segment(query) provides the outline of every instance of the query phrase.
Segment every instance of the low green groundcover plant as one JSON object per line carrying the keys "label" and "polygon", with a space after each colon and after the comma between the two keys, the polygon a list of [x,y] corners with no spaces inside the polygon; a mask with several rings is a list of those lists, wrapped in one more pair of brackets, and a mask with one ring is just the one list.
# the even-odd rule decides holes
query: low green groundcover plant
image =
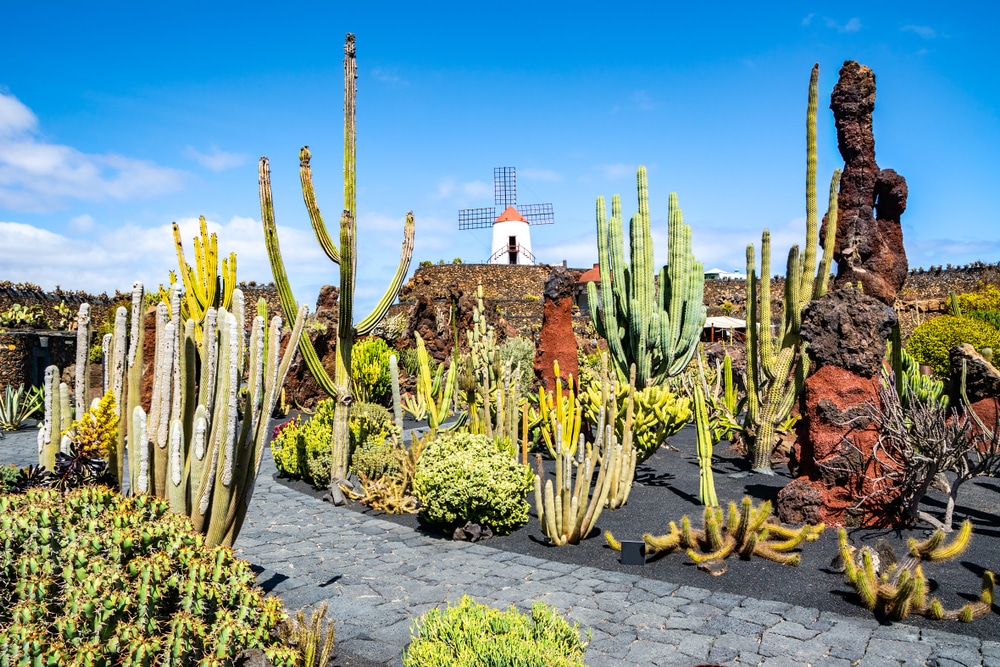
{"label": "low green groundcover plant", "polygon": [[465,596],[455,605],[450,605],[443,611],[439,608],[431,609],[414,623],[411,643],[403,652],[403,667],[582,667],[586,643],[581,637],[578,624],[571,625],[552,608],[541,602],[534,602],[530,616],[517,611],[513,606],[504,611],[476,603],[470,596]]}
{"label": "low green groundcover plant", "polygon": [[278,598],[264,597],[247,562],[237,559],[227,547],[206,548],[202,536],[193,531],[188,518],[169,512],[167,502],[146,495],[126,498],[106,488],[90,487],[65,494],[49,489],[33,489],[24,494],[0,497],[0,665],[197,665],[201,667],[231,665],[243,649],[260,648],[276,666],[295,666],[296,653],[278,640],[277,628],[286,617]]}
{"label": "low green groundcover plant", "polygon": [[463,433],[444,433],[428,444],[417,464],[413,483],[415,496],[421,501],[421,516],[427,521],[448,530],[470,521],[490,528],[500,534],[506,534],[528,521],[529,506],[525,496],[533,487],[533,473],[529,466],[516,463],[514,446],[505,440],[495,440],[486,436]]}
{"label": "low green groundcover plant", "polygon": [[971,344],[978,352],[987,347],[995,350],[1000,348],[1000,331],[990,323],[975,318],[944,315],[925,322],[914,329],[907,342],[906,348],[909,353],[918,363],[931,366],[935,375],[943,378],[950,374],[950,351],[952,347],[965,343]]}

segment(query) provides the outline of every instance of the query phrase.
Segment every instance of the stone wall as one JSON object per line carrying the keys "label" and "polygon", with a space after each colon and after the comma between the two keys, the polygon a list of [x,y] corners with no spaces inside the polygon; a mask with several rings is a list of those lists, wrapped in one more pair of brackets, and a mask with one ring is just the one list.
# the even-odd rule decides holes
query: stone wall
{"label": "stone wall", "polygon": [[62,370],[75,362],[76,334],[70,332],[28,331],[0,332],[0,389],[7,386],[40,386],[44,378],[44,370],[48,365],[55,364]]}

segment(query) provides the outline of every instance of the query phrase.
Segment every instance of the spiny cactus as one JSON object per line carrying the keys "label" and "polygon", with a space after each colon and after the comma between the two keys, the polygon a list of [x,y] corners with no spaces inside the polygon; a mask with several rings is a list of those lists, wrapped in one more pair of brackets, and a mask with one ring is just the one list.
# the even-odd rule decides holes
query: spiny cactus
{"label": "spiny cactus", "polygon": [[699,501],[705,506],[718,506],[718,500],[715,489],[713,472],[711,467],[713,447],[715,443],[715,439],[710,427],[707,407],[703,390],[700,385],[695,385],[694,392],[695,420],[697,432],[697,451],[699,466]]}
{"label": "spiny cactus", "polygon": [[[195,258],[195,266],[191,266],[186,261],[178,224],[174,222],[172,226],[179,268],[185,296],[181,316],[185,319],[192,319],[195,323],[195,339],[200,344],[203,325],[208,308],[231,308],[233,291],[236,286],[237,263],[235,252],[231,252],[228,258],[223,258],[221,280],[218,271],[218,243],[216,234],[208,234],[205,216],[199,216],[200,236],[193,239]],[[176,284],[176,275],[171,271],[170,278],[171,285]]]}
{"label": "spiny cactus", "polygon": [[0,588],[0,664],[75,665],[231,665],[244,648],[261,648],[274,665],[295,666],[295,651],[283,646],[275,634],[286,616],[277,598],[262,596],[248,563],[235,558],[230,549],[209,547],[186,518],[168,512],[168,502],[142,495],[127,498],[99,486],[64,493],[33,488],[22,495],[0,496],[0,529],[7,539],[0,543],[0,561],[7,564]]}
{"label": "spiny cactus", "polygon": [[752,466],[755,471],[771,473],[771,453],[778,442],[777,426],[787,419],[808,375],[808,359],[804,353],[805,344],[799,336],[803,311],[812,299],[819,298],[826,292],[835,238],[840,171],[836,169],[831,180],[823,257],[817,271],[817,248],[819,229],[816,199],[816,113],[818,105],[818,81],[819,67],[815,64],[810,79],[807,117],[806,244],[804,253],[800,258],[798,245],[793,245],[788,255],[781,327],[775,340],[771,333],[771,302],[770,295],[771,259],[769,230],[763,230],[761,245],[761,270],[758,278],[753,244],[747,245],[747,337],[747,369],[744,376],[748,401],[742,432],[752,456]]}
{"label": "spiny cactus", "polygon": [[[626,403],[631,400],[634,405],[631,431],[638,457],[638,463],[642,463],[652,456],[667,439],[679,432],[692,416],[691,399],[675,394],[665,385],[659,386],[655,385],[637,388],[633,391],[623,382],[619,381],[614,384],[612,395],[618,407],[617,419],[613,424],[619,439],[624,438],[624,420]],[[592,381],[580,395],[580,401],[583,408],[584,421],[591,426],[596,425],[603,400],[601,384]]]}
{"label": "spiny cactus", "polygon": [[[332,379],[321,363],[308,336],[299,339],[299,347],[307,366],[321,388],[338,402],[333,429],[333,464],[331,468],[331,482],[336,483],[346,479],[349,464],[350,444],[347,424],[349,407],[353,399],[351,384],[351,347],[355,337],[368,335],[385,316],[399,292],[407,273],[412,255],[414,230],[412,211],[407,214],[400,260],[396,273],[383,296],[370,314],[355,325],[353,308],[356,256],[356,86],[357,72],[354,34],[348,33],[345,40],[344,79],[344,205],[340,220],[340,243],[338,247],[330,237],[315,198],[308,146],[300,150],[300,174],[303,196],[317,240],[329,259],[340,266],[339,313],[335,371]],[[271,191],[269,160],[262,156],[259,165],[260,200],[266,245],[274,279],[285,316],[291,319],[297,309],[280,252]]]}
{"label": "spiny cactus", "polygon": [[598,333],[607,340],[619,380],[624,382],[633,363],[637,367],[636,386],[643,388],[650,384],[660,385],[669,377],[677,375],[686,367],[697,347],[706,317],[703,301],[704,275],[702,263],[696,261],[691,250],[691,229],[683,221],[676,194],[670,193],[668,209],[668,263],[659,271],[658,283],[654,271],[646,168],[640,166],[637,175],[639,209],[630,222],[630,266],[626,267],[624,258],[621,201],[618,194],[612,197],[612,214],[609,222],[603,196],[597,199],[597,227],[601,290],[599,298],[594,282],[587,285],[592,318]]}
{"label": "spiny cactus", "polygon": [[[771,503],[765,500],[755,509],[749,496],[744,498],[738,510],[736,502],[730,502],[725,522],[721,508],[706,506],[703,515],[703,530],[692,529],[688,516],[682,516],[680,528],[673,520],[669,524],[669,533],[657,537],[648,533],[643,536],[648,554],[685,549],[692,561],[707,568],[736,552],[745,561],[755,555],[776,562],[788,565],[798,565],[801,556],[797,553],[788,553],[804,542],[817,540],[824,530],[824,524],[803,526],[797,529],[786,528],[771,517]],[[621,550],[620,542],[608,530],[604,537],[612,549]]]}
{"label": "spiny cactus", "polygon": [[[613,423],[616,409],[612,392],[606,392],[607,400],[601,411],[601,419],[597,428],[597,438],[593,445],[586,443],[581,433],[574,456],[564,442],[561,423],[555,422],[555,485],[552,479],[542,480],[546,478],[540,455],[536,455],[536,472],[534,480],[535,506],[543,532],[553,545],[577,544],[589,535],[605,506],[613,509],[623,506],[627,501],[635,472],[636,454],[631,435],[631,423],[632,405],[629,401],[624,440],[619,441],[614,432]],[[604,385],[609,386],[606,361],[604,367]],[[635,367],[630,371],[631,383],[635,381]],[[594,483],[594,471],[599,464],[600,470]]]}
{"label": "spiny cactus", "polygon": [[457,364],[453,363],[449,366],[446,377],[442,380],[444,369],[443,364],[438,365],[435,375],[431,377],[430,366],[430,359],[423,340],[419,334],[415,334],[416,340],[417,357],[419,366],[417,378],[417,394],[419,398],[416,410],[421,404],[426,413],[431,431],[436,432],[451,413],[452,398],[455,390],[457,374]]}
{"label": "spiny cactus", "polygon": [[[551,457],[555,458],[560,447],[566,456],[573,457],[576,453],[577,446],[580,439],[584,407],[573,376],[568,376],[566,393],[563,389],[559,364],[557,360],[553,363],[555,383],[555,392],[546,392],[543,386],[539,388],[538,412],[529,407],[529,421],[533,424],[537,424],[547,449]],[[597,387],[599,404],[605,406],[610,388],[608,384]],[[602,386],[604,391],[603,398],[601,392]],[[607,362],[605,358],[604,363],[606,368]]]}
{"label": "spiny cactus", "polygon": [[919,542],[912,538],[908,542],[908,556],[898,563],[890,550],[885,558],[879,558],[877,565],[872,549],[866,546],[859,549],[850,546],[846,531],[842,528],[839,533],[840,560],[843,564],[846,578],[858,593],[863,605],[878,615],[900,621],[912,613],[917,613],[934,620],[946,619],[967,622],[989,613],[992,607],[995,578],[991,571],[984,571],[980,599],[955,610],[945,610],[937,598],[927,599],[929,586],[921,564],[951,559],[961,554],[969,544],[973,526],[967,519],[951,542],[945,544],[945,532],[936,530],[927,540]]}
{"label": "spiny cactus", "polygon": [[[196,382],[195,322],[190,319],[180,326],[180,286],[171,287],[172,317],[168,319],[166,303],[157,306],[153,388],[148,415],[140,404],[142,377],[142,285],[137,283],[133,293],[133,338],[125,341],[123,320],[116,334],[115,351],[122,351],[131,343],[127,376],[127,404],[122,421],[128,426],[128,440],[114,442],[110,459],[122,482],[127,477],[131,491],[167,499],[172,510],[190,517],[196,530],[205,534],[209,544],[232,545],[245,519],[268,430],[267,423],[302,331],[306,309],[300,309],[283,357],[279,357],[282,327],[281,317],[272,318],[269,332],[265,332],[266,305],[261,300],[247,344],[242,291],[233,290],[234,311],[207,309],[203,328],[201,378]],[[47,417],[40,434],[40,463],[45,466],[52,453],[52,429],[69,414],[68,404],[53,409],[55,366],[47,372]],[[117,365],[111,385],[124,387],[125,365]],[[237,397],[244,390],[247,398],[241,410],[237,408]],[[128,449],[129,471],[123,471],[125,441]]]}

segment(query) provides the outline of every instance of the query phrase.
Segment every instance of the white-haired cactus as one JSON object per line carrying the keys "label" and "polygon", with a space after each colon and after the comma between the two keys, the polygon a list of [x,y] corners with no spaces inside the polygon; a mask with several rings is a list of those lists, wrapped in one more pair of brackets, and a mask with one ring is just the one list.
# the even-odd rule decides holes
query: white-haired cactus
{"label": "white-haired cactus", "polygon": [[[408,271],[413,249],[414,227],[412,211],[407,214],[400,260],[396,273],[383,296],[369,315],[354,326],[353,305],[356,257],[356,85],[357,73],[354,34],[346,35],[344,67],[345,100],[344,109],[344,206],[340,221],[340,241],[339,248],[332,240],[321,215],[314,193],[308,146],[300,150],[300,176],[304,201],[319,244],[330,259],[340,266],[339,314],[335,371],[332,379],[321,363],[308,336],[299,340],[299,347],[308,368],[320,387],[336,400],[332,440],[333,448],[331,483],[346,479],[350,450],[348,411],[353,398],[351,384],[351,347],[355,336],[368,335],[385,316],[399,292]],[[269,161],[263,156],[259,164],[260,199],[266,246],[282,307],[288,318],[295,312],[296,306],[280,252],[271,191]]]}
{"label": "white-haired cactus", "polygon": [[[187,515],[196,529],[205,534],[210,545],[232,545],[245,517],[268,434],[267,423],[300,338],[307,308],[299,309],[284,355],[279,355],[282,337],[282,318],[274,316],[265,335],[266,305],[259,304],[247,345],[242,291],[233,291],[233,311],[209,308],[205,315],[201,343],[202,357],[200,382],[195,382],[197,359],[194,319],[179,322],[179,287],[172,288],[173,317],[168,319],[166,303],[159,304],[156,313],[157,336],[153,369],[153,388],[148,416],[140,403],[142,380],[142,297],[142,284],[136,284],[133,296],[133,337],[129,342],[124,338],[125,320],[119,316],[111,354],[117,361],[108,383],[122,394],[126,381],[125,349],[129,349],[125,411],[129,437],[112,448],[112,470],[117,470],[122,481],[127,477],[132,492],[153,494],[166,500],[173,511]],[[58,446],[59,427],[69,414],[69,392],[65,384],[56,389],[58,370],[51,366],[46,373],[46,420],[39,432],[40,463],[51,468]],[[129,471],[123,471],[127,441]],[[242,391],[246,396],[240,410],[237,404]]]}

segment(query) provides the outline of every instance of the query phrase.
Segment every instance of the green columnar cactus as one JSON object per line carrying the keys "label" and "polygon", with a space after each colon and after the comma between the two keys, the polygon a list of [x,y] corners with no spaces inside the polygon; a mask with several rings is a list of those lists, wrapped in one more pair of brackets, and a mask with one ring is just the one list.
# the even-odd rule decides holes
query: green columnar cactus
{"label": "green columnar cactus", "polygon": [[[564,395],[558,361],[554,361],[555,391],[546,393],[544,387],[539,387],[538,414],[531,408],[529,414],[529,421],[538,423],[543,440],[550,454],[554,459],[560,446],[569,458],[575,455],[581,432],[584,409],[579,390],[575,385],[575,378],[570,374],[567,383],[567,391]],[[601,406],[606,404],[608,390],[614,395],[613,387],[609,389],[608,385],[604,384],[596,388]]]}
{"label": "green columnar cactus", "polygon": [[[308,336],[299,339],[299,347],[307,366],[321,388],[337,400],[333,431],[333,464],[331,468],[331,482],[338,482],[346,478],[350,451],[348,424],[348,410],[353,398],[351,392],[351,346],[355,336],[367,336],[384,317],[403,284],[412,255],[414,228],[412,211],[406,217],[400,263],[388,288],[372,312],[357,324],[353,325],[353,303],[355,274],[356,198],[356,84],[357,74],[354,35],[349,33],[346,37],[344,67],[345,95],[344,114],[344,208],[341,216],[339,248],[332,240],[327,230],[316,201],[310,164],[311,154],[306,146],[300,152],[300,176],[304,201],[318,242],[329,258],[340,266],[340,291],[337,353],[333,379],[322,365]],[[279,246],[271,192],[269,161],[264,156],[259,163],[260,201],[268,256],[284,313],[289,319],[295,315],[296,303],[289,284]]]}
{"label": "green columnar cactus", "polygon": [[392,385],[393,413],[396,427],[401,434],[403,427],[402,404],[401,406],[398,363],[396,355],[392,354],[389,359],[390,373]]}
{"label": "green columnar cactus", "polygon": [[[153,391],[148,415],[138,401],[142,381],[141,326],[134,326],[130,349],[127,396],[128,446],[129,470],[118,478],[128,477],[133,493],[154,495],[167,500],[172,511],[187,515],[209,544],[231,546],[239,532],[250,501],[263,449],[269,433],[267,423],[302,332],[307,308],[300,308],[283,356],[278,358],[282,335],[281,317],[274,317],[265,333],[266,306],[261,302],[247,343],[243,310],[243,294],[239,289],[233,291],[233,311],[207,309],[202,330],[202,377],[197,386],[194,380],[197,364],[194,319],[189,319],[179,327],[179,288],[172,289],[174,319],[167,318],[167,306],[161,302],[157,309],[157,338],[155,351]],[[64,405],[57,410],[50,407],[40,434],[40,445],[64,414],[69,414],[67,389]],[[133,291],[134,323],[141,319],[142,286],[138,283]],[[50,446],[39,448],[43,463],[54,456]],[[59,374],[53,366],[47,374],[51,386]],[[51,406],[54,390],[47,388],[47,404]],[[237,408],[237,396],[245,395],[243,406]],[[115,346],[125,350],[126,341],[121,338]],[[118,449],[118,467],[123,453]]]}
{"label": "green columnar cactus", "polygon": [[50,366],[45,369],[44,380],[44,420],[39,429],[38,436],[38,444],[39,464],[52,472],[55,468],[56,454],[62,450],[62,434],[72,423],[68,385],[59,382],[60,372],[56,366]]}
{"label": "green columnar cactus", "polygon": [[429,358],[423,339],[415,333],[417,355],[419,368],[417,378],[417,393],[424,408],[431,431],[436,432],[447,418],[451,411],[452,398],[455,390],[457,374],[457,364],[453,363],[449,366],[446,377],[443,373],[443,364],[438,366],[436,373],[432,378],[430,371]]}
{"label": "green columnar cactus", "polygon": [[742,430],[752,457],[752,468],[758,472],[771,473],[771,454],[778,441],[777,427],[788,418],[808,374],[808,358],[804,355],[805,344],[800,337],[802,313],[810,301],[825,295],[836,230],[837,193],[839,188],[840,171],[836,169],[831,180],[823,257],[817,274],[817,249],[819,230],[816,200],[816,113],[818,105],[818,64],[811,73],[807,118],[807,172],[806,193],[807,227],[805,253],[800,257],[797,244],[789,250],[782,308],[782,326],[776,338],[771,332],[770,267],[770,232],[765,228],[761,243],[761,270],[758,278],[753,244],[747,246],[747,369],[744,377],[747,390],[747,408]]}
{"label": "green columnar cactus", "polygon": [[945,532],[937,531],[924,541],[909,540],[907,557],[897,562],[893,554],[885,554],[888,558],[876,560],[870,547],[855,548],[850,546],[845,529],[839,531],[840,561],[843,565],[845,576],[858,593],[864,606],[878,615],[901,621],[913,612],[934,620],[948,619],[969,622],[990,612],[993,601],[995,578],[991,571],[983,572],[981,593],[979,599],[955,610],[945,610],[938,599],[926,600],[929,586],[921,564],[947,560],[960,555],[968,545],[972,532],[972,524],[967,519],[951,542],[945,545]]}
{"label": "green columnar cactus", "polygon": [[[195,266],[191,266],[186,261],[178,223],[172,223],[176,252],[185,295],[182,315],[184,319],[194,319],[196,340],[201,341],[201,331],[207,310],[211,308],[231,308],[233,290],[236,286],[237,261],[235,252],[231,252],[228,258],[222,259],[222,274],[220,279],[218,271],[218,244],[216,234],[208,234],[205,216],[200,216],[200,237],[194,237]],[[171,284],[175,284],[176,276],[171,272]]]}
{"label": "green columnar cactus", "polygon": [[714,437],[710,428],[708,411],[703,390],[700,385],[695,385],[694,390],[695,419],[697,431],[697,450],[699,465],[699,501],[706,506],[718,506],[718,501],[715,489],[713,472],[711,466]]}
{"label": "green columnar cactus", "polygon": [[676,194],[670,193],[668,211],[669,263],[660,270],[658,285],[654,271],[646,169],[640,166],[637,176],[639,209],[630,222],[630,267],[625,266],[620,196],[612,197],[612,214],[609,222],[603,196],[597,199],[597,226],[601,292],[599,298],[595,283],[588,283],[588,295],[593,320],[598,333],[607,340],[619,381],[626,382],[631,364],[637,364],[637,387],[663,383],[669,377],[677,375],[686,367],[697,347],[706,316],[703,300],[704,276],[702,264],[696,261],[691,250],[691,229],[683,221]]}

